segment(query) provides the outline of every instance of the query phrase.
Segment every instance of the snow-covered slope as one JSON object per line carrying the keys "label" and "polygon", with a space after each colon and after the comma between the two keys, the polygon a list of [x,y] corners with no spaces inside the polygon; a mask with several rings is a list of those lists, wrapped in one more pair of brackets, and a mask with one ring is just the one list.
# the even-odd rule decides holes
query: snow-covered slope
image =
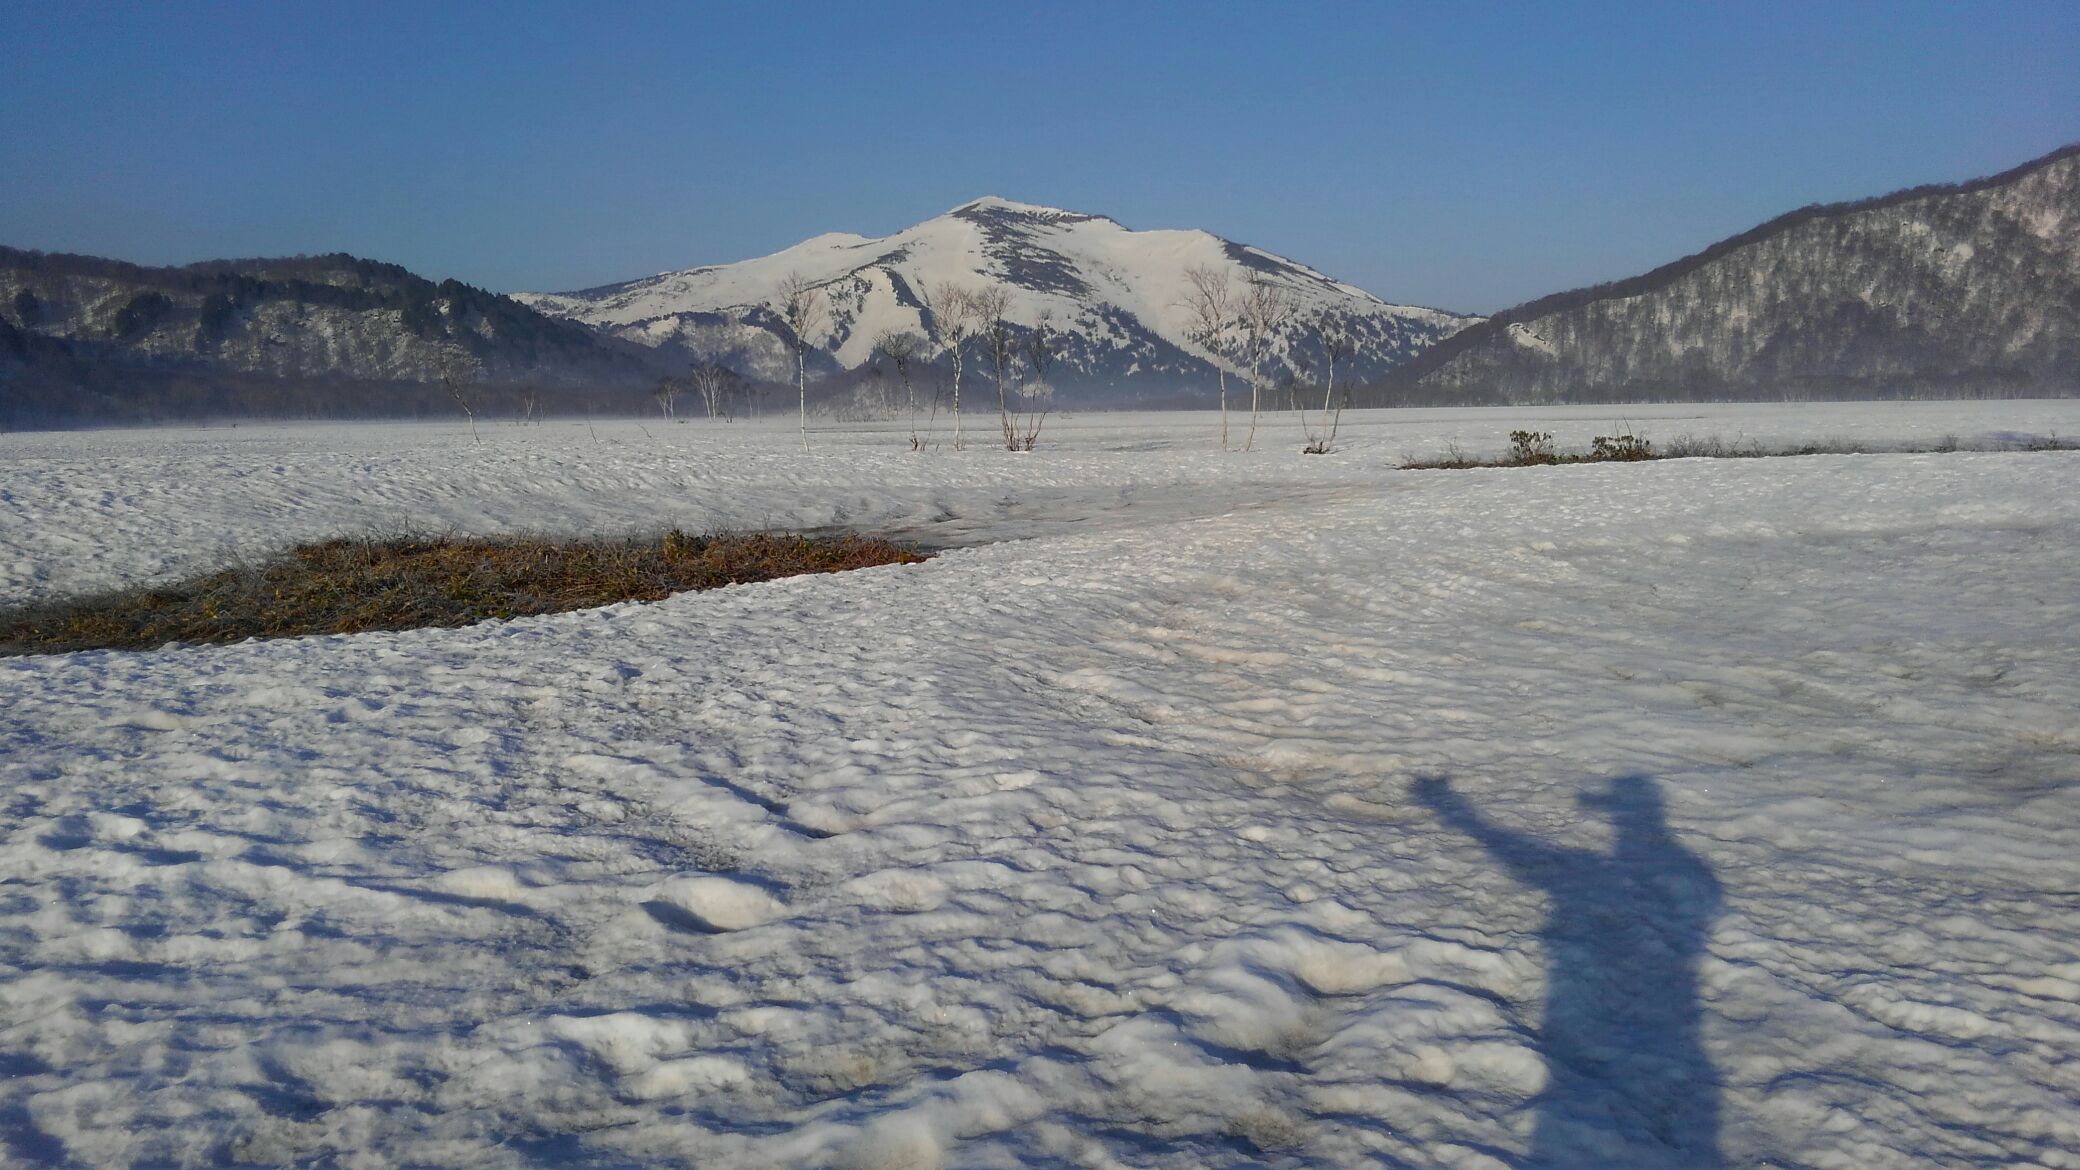
{"label": "snow-covered slope", "polygon": [[1210,390],[1212,353],[1194,340],[1187,271],[1199,266],[1227,272],[1237,293],[1254,273],[1290,292],[1298,311],[1275,347],[1279,375],[1321,363],[1316,324],[1324,314],[1349,326],[1362,347],[1347,374],[1375,376],[1478,319],[1390,303],[1296,262],[1198,230],[1133,231],[1108,218],[988,197],[881,239],[838,232],[821,235],[764,258],[690,269],[567,294],[516,294],[516,298],[544,312],[570,317],[644,344],[726,355],[755,374],[778,377],[792,371],[774,306],[782,281],[798,273],[825,290],[830,309],[826,323],[809,335],[829,367],[857,368],[871,359],[876,339],[889,330],[911,330],[942,341],[929,301],[944,282],[974,289],[1001,282],[1013,296],[1006,319],[1030,328],[1046,313],[1063,336],[1052,382],[1112,396],[1144,397]]}

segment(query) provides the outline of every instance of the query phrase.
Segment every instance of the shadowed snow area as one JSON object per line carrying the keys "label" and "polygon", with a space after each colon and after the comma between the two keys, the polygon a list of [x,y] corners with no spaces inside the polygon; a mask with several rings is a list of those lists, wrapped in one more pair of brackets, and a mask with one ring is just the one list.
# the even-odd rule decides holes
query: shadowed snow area
{"label": "shadowed snow area", "polygon": [[[1391,468],[1450,439],[1494,449],[1533,421],[1570,443],[1616,430],[1609,410],[1371,413],[1341,453],[1306,458],[1288,418],[1253,455],[1212,452],[1209,416],[1066,419],[1039,453],[904,453],[901,431],[825,433],[806,457],[791,430],[699,425],[503,428],[475,447],[455,425],[0,436],[0,579],[14,597],[158,578],[246,550],[377,524],[483,530],[868,524],[970,543],[925,564],[804,578],[479,627],[0,661],[0,1157],[27,1165],[910,1167],[1851,1167],[2080,1165],[2080,585],[2080,453],[1871,455],[1423,473]],[[1634,433],[1882,440],[2080,432],[2080,403],[1631,409]]]}

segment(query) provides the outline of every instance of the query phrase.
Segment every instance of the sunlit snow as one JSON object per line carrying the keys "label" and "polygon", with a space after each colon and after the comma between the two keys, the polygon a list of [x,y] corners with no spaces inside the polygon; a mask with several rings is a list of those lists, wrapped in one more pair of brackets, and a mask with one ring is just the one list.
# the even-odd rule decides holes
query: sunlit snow
{"label": "sunlit snow", "polygon": [[479,445],[460,424],[0,435],[0,590],[14,600],[162,579],[307,537],[384,528],[563,531],[845,525],[892,528],[950,549],[933,561],[463,629],[0,661],[0,1147],[22,1165],[1751,1167],[2074,1166],[2080,1137],[2080,605],[2080,452],[1880,454],[1437,472],[1394,470],[1449,443],[1493,452],[1519,427],[1577,446],[1597,434],[2011,445],[2080,431],[2080,402],[1364,413],[1335,455],[1304,457],[1294,420],[1273,418],[1256,453],[1220,453],[1210,415],[1056,418],[1036,453],[907,451],[903,426],[819,430],[805,455],[791,427],[658,422],[486,427]]}

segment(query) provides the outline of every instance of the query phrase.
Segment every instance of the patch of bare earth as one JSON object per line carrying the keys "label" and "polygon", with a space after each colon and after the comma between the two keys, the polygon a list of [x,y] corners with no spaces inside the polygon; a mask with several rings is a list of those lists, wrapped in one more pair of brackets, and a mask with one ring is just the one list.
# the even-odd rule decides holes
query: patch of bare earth
{"label": "patch of bare earth", "polygon": [[923,561],[924,555],[905,545],[864,535],[827,537],[766,533],[696,536],[675,530],[660,537],[564,541],[539,537],[452,537],[340,538],[298,546],[277,558],[160,586],[131,589],[0,610],[0,655],[46,654],[95,649],[153,649],[172,643],[230,643],[250,639],[463,625],[636,601],[654,601],[682,592],[793,576]]}

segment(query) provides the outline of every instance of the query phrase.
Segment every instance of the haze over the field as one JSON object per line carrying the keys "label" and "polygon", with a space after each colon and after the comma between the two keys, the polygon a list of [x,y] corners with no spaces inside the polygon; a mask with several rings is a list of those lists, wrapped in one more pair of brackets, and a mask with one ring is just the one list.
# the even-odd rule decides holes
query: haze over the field
{"label": "haze over the field", "polygon": [[342,250],[499,290],[581,288],[651,272],[762,256],[828,230],[882,236],[984,193],[1107,214],[1134,228],[1195,227],[1274,250],[1394,301],[1481,313],[1571,286],[1632,274],[1799,205],[1993,173],[2072,139],[2080,104],[2080,9],[2061,4],[1756,5],[1705,13],[1640,2],[1584,7],[1294,8],[1283,6],[750,5],[504,12],[366,4],[324,12],[252,4],[118,9],[8,2],[0,95],[12,156],[37,165],[0,168],[0,243],[159,262]]}

